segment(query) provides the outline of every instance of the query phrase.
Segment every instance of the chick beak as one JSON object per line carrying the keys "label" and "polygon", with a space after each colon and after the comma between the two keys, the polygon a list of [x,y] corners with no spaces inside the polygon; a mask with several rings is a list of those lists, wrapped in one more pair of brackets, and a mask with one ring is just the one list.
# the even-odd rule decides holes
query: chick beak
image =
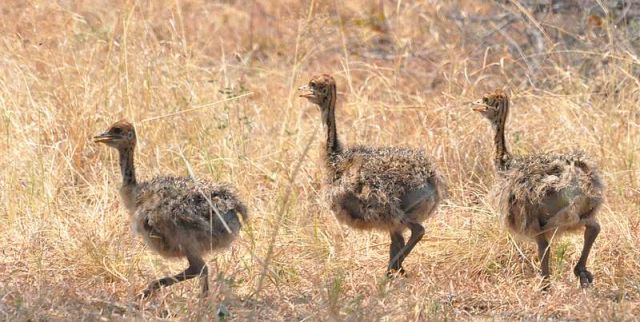
{"label": "chick beak", "polygon": [[115,138],[115,136],[107,132],[106,132],[92,138],[95,143],[106,143],[114,140]]}
{"label": "chick beak", "polygon": [[469,103],[472,105],[471,109],[477,112],[483,112],[487,111],[488,107],[481,99]]}
{"label": "chick beak", "polygon": [[315,96],[313,89],[308,85],[305,85],[298,88],[299,92],[300,92],[299,97],[310,98],[316,97]]}

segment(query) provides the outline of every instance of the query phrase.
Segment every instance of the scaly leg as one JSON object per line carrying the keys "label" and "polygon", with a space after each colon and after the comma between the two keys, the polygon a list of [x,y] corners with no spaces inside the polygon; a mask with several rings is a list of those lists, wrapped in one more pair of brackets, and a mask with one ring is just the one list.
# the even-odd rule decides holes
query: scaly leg
{"label": "scaly leg", "polygon": [[387,275],[390,277],[397,273],[404,275],[404,270],[401,265],[400,261],[393,261],[396,256],[402,249],[405,245],[405,241],[401,231],[390,232],[391,241],[390,248],[390,258],[388,266],[388,270]]}
{"label": "scaly leg", "polygon": [[189,266],[186,270],[173,276],[166,277],[153,281],[149,285],[144,291],[142,295],[143,299],[148,297],[157,289],[200,276],[202,285],[202,295],[206,296],[208,292],[208,268],[204,261],[201,257],[196,257],[188,256]]}
{"label": "scaly leg", "polygon": [[424,236],[425,230],[420,224],[416,223],[408,223],[407,225],[411,231],[411,235],[406,245],[400,249],[394,257],[390,261],[389,270],[394,267],[402,267],[402,263],[416,245],[422,238]]}
{"label": "scaly leg", "polygon": [[583,249],[579,260],[574,269],[574,273],[580,280],[580,284],[582,288],[588,287],[593,281],[593,275],[586,269],[586,265],[589,254],[593,244],[600,231],[600,227],[599,223],[594,220],[593,222],[590,222],[585,225],[584,242]]}
{"label": "scaly leg", "polygon": [[544,280],[543,283],[544,283],[543,290],[547,290],[549,286],[550,271],[549,262],[549,254],[550,250],[549,243],[547,239],[544,235],[540,235],[536,237],[536,241],[538,248],[538,252],[539,258],[541,265],[541,274]]}

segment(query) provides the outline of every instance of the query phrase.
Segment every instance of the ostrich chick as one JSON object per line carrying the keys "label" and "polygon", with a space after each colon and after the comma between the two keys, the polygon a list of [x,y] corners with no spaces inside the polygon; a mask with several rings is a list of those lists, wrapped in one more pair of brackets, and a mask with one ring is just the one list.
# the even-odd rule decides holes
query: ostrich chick
{"label": "ostrich chick", "polygon": [[581,256],[573,272],[579,278],[581,287],[588,287],[593,281],[593,275],[586,268],[587,259],[593,244],[600,231],[600,227],[596,215],[603,201],[603,185],[595,165],[582,152],[536,154],[520,156],[510,154],[506,146],[505,133],[506,120],[509,113],[509,98],[503,91],[497,91],[485,95],[473,104],[473,108],[491,122],[495,133],[494,142],[496,152],[494,161],[497,174],[494,190],[504,223],[511,232],[536,241],[541,265],[541,273],[545,281],[545,290],[550,273],[549,262],[550,241],[552,237],[564,232],[577,230],[584,227],[584,244]]}
{"label": "ostrich chick", "polygon": [[[337,94],[335,81],[332,76],[324,74],[313,77],[307,85],[300,88],[300,95],[319,107],[326,135],[326,141],[323,153],[324,164],[327,174],[326,195],[330,206],[339,221],[357,229],[377,229],[389,232],[391,241],[389,261],[387,271],[389,276],[395,273],[404,274],[403,261],[423,237],[425,230],[422,223],[433,214],[445,192],[444,180],[437,172],[433,164],[422,151],[395,147],[384,147],[378,148],[363,146],[343,147],[338,138],[335,119],[335,110]],[[412,233],[406,244],[403,233],[408,228]]]}
{"label": "ostrich chick", "polygon": [[226,185],[188,177],[157,177],[149,181],[139,183],[136,179],[134,163],[134,153],[136,142],[135,128],[128,121],[118,121],[105,132],[93,138],[95,142],[103,143],[117,150],[119,154],[121,172],[123,180],[120,192],[123,203],[127,209],[135,231],[141,235],[149,247],[166,258],[187,258],[190,267],[178,274],[153,281],[144,291],[141,296],[145,298],[158,288],[200,276],[203,296],[208,293],[208,269],[203,257],[208,252],[227,247],[237,236],[242,224],[237,216],[242,215],[244,223],[248,220],[246,207],[238,198],[232,188]]}

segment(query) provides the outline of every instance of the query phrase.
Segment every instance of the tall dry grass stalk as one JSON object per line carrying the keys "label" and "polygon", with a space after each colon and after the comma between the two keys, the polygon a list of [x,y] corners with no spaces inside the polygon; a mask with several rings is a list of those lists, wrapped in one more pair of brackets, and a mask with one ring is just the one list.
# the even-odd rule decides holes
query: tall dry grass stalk
{"label": "tall dry grass stalk", "polygon": [[[491,34],[450,18],[453,13],[486,14],[496,10],[494,3],[465,0],[386,3],[384,14],[367,10],[378,6],[362,1],[258,1],[252,4],[239,1],[6,1],[0,3],[0,134],[0,246],[0,320],[150,319],[211,320],[227,310],[231,319],[292,320],[431,320],[479,318],[632,320],[640,315],[640,100],[639,59],[610,35],[623,32],[606,25],[576,40],[585,44],[584,50],[546,44],[544,55],[508,49],[519,36],[496,25]],[[316,136],[307,153],[308,143],[321,125],[314,107],[296,97],[295,88],[317,72],[333,73],[339,84],[338,127],[344,142],[424,148],[434,159],[449,182],[450,196],[427,226],[427,235],[407,261],[411,276],[393,280],[385,279],[386,234],[356,232],[338,224],[319,197],[323,178],[319,156],[322,136]],[[599,163],[607,184],[606,203],[599,215],[603,228],[588,264],[597,279],[592,289],[581,291],[571,271],[581,248],[581,236],[561,237],[552,248],[552,290],[546,294],[535,291],[540,282],[533,244],[512,239],[502,228],[485,195],[493,181],[491,130],[464,103],[495,87],[505,87],[514,98],[508,132],[511,148],[516,153],[577,148],[587,151]],[[137,161],[139,175],[146,178],[161,174],[188,175],[188,164],[197,176],[234,183],[250,206],[253,218],[231,250],[209,257],[213,296],[202,302],[190,281],[164,291],[138,308],[132,300],[148,280],[179,270],[184,262],[167,263],[147,250],[131,231],[116,190],[120,180],[115,154],[90,142],[89,138],[120,117],[134,121],[138,134]],[[527,62],[535,58],[540,63],[532,74]]]}

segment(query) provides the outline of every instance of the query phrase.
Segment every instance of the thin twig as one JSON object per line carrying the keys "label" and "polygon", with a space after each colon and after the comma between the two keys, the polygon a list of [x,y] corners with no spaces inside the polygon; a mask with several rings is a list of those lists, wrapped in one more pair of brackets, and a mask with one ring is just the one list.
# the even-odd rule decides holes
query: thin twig
{"label": "thin twig", "polygon": [[302,154],[298,160],[288,181],[288,185],[283,200],[277,213],[277,219],[276,226],[272,233],[269,243],[267,254],[264,261],[263,269],[260,275],[256,289],[249,297],[250,298],[259,294],[263,287],[264,279],[266,277],[268,268],[273,256],[274,251],[274,247],[281,223],[284,214],[292,192],[292,186],[304,160],[305,160],[312,143],[315,139],[317,132],[316,128],[305,146]]}
{"label": "thin twig", "polygon": [[253,95],[253,92],[249,92],[240,95],[209,103],[193,107],[193,108],[183,110],[172,113],[167,114],[148,118],[138,121],[138,123],[142,123],[146,122],[174,116],[190,112],[201,109],[206,108],[217,105],[223,103],[237,100],[248,96]]}

